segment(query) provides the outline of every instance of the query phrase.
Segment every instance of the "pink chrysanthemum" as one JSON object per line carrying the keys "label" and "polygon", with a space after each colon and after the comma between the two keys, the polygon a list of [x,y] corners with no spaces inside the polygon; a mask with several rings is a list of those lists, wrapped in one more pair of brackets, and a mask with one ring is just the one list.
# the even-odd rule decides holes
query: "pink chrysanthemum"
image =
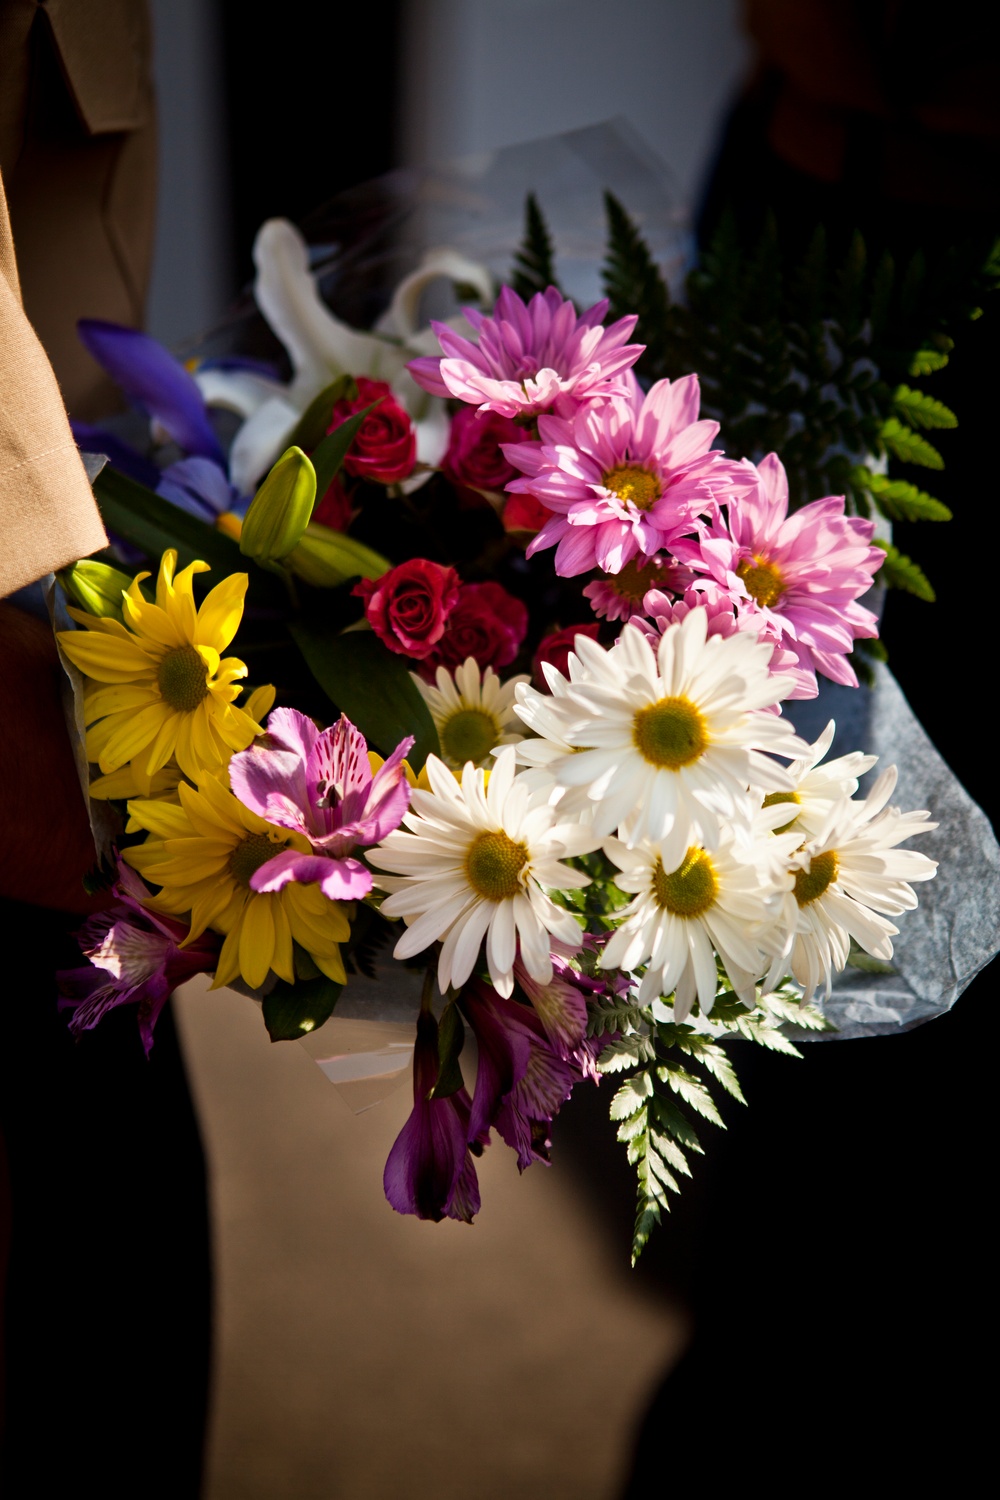
{"label": "pink chrysanthemum", "polygon": [[643,604],[646,595],[652,592],[663,598],[662,590],[683,591],[693,579],[694,575],[690,569],[668,563],[666,559],[657,557],[640,557],[628,563],[618,573],[608,575],[589,584],[582,592],[598,617],[625,622],[648,611]]}
{"label": "pink chrysanthemum", "polygon": [[878,617],[855,601],[871,587],[873,576],[886,557],[883,549],[870,545],[875,523],[844,515],[845,499],[835,495],[811,502],[789,517],[787,475],[777,455],[769,454],[759,464],[755,488],[727,502],[728,521],[718,517],[693,540],[679,540],[673,549],[678,557],[726,591],[750,626],[754,616],[780,639],[805,671],[817,671],[844,685],[857,686],[857,677],[846,658],[856,638],[877,636]]}
{"label": "pink chrysanthemum", "polygon": [[478,343],[471,342],[443,323],[432,323],[444,356],[415,359],[407,367],[418,385],[435,396],[459,398],[483,411],[495,411],[509,418],[529,417],[555,409],[568,412],[577,404],[624,390],[622,375],[642,354],[644,345],[626,343],[638,319],[627,315],[606,329],[601,325],[609,304],[603,299],[581,315],[553,286],[535,295],[527,305],[508,287],[502,289],[491,317],[468,307],[462,310],[478,336]]}
{"label": "pink chrysanthemum", "polygon": [[503,446],[507,457],[525,476],[509,483],[508,491],[531,493],[554,513],[527,548],[527,556],[556,544],[555,569],[561,576],[573,576],[596,567],[616,575],[635,557],[650,557],[667,547],[681,532],[691,530],[699,514],[755,484],[753,470],[711,449],[719,424],[698,418],[700,396],[697,377],[691,374],[676,382],[660,381],[644,396],[633,376],[629,394],[582,408],[571,418],[539,417],[539,441]]}

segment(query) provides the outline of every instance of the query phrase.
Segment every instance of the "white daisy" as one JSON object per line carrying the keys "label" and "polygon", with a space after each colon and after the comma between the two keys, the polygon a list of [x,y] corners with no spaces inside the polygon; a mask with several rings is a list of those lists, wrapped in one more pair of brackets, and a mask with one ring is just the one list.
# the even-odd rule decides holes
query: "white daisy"
{"label": "white daisy", "polygon": [[618,839],[607,839],[603,848],[622,873],[615,877],[619,887],[636,895],[620,915],[625,919],[606,944],[601,961],[603,967],[631,970],[648,963],[637,993],[640,1005],[674,993],[673,1018],[685,1021],[697,996],[703,1014],[710,1013],[717,994],[717,952],[737,994],[748,1007],[756,1004],[755,983],[767,967],[770,948],[762,942],[781,912],[781,896],[792,887],[792,877],[774,857],[778,847],[787,860],[795,835],[749,841],[726,827],[712,852],[697,845],[689,847],[680,865],[672,870],[665,864],[662,843],[645,840],[631,849]]}
{"label": "white daisy", "polygon": [[764,807],[788,805],[786,818],[779,821],[779,831],[798,828],[804,834],[816,836],[824,826],[833,805],[853,796],[858,791],[858,779],[876,764],[878,757],[855,751],[821,765],[834,737],[835,723],[832,719],[823,732],[810,748],[809,755],[792,763],[788,768],[795,790],[768,793],[764,798]]}
{"label": "white daisy", "polygon": [[479,767],[487,763],[495,747],[518,742],[524,737],[523,725],[514,712],[514,695],[518,685],[530,681],[526,675],[516,676],[504,684],[489,665],[481,676],[478,662],[471,656],[451,674],[444,666],[437,667],[435,688],[415,674],[411,675],[426,703],[438,733],[443,759],[452,768],[461,768],[468,760]]}
{"label": "white daisy", "polygon": [[414,791],[404,825],[367,854],[374,866],[394,873],[377,881],[390,894],[381,908],[387,916],[404,918],[409,928],[393,950],[397,959],[410,957],[443,939],[437,967],[441,991],[460,987],[471,975],[485,937],[487,964],[494,987],[503,996],[512,994],[514,961],[518,948],[526,971],[540,983],[550,983],[552,937],[579,949],[582,932],[570,913],[553,902],[543,888],[565,890],[586,887],[589,878],[559,861],[593,850],[600,843],[589,828],[556,820],[560,812],[543,798],[533,797],[515,770],[514,748],[500,750],[490,777],[467,762],[459,782],[437,757],[428,757],[427,768],[431,792]]}
{"label": "white daisy", "polygon": [[707,613],[695,607],[680,624],[669,626],[655,647],[637,627],[626,624],[616,645],[607,651],[581,635],[575,643],[582,670],[560,698],[545,696],[526,686],[518,689],[518,713],[531,729],[544,736],[554,715],[562,741],[576,750],[551,766],[557,784],[583,789],[593,805],[595,828],[604,835],[616,829],[629,844],[644,838],[662,842],[665,864],[676,869],[691,844],[717,847],[724,820],[750,818],[749,783],[765,792],[793,790],[791,775],[761,751],[792,757],[809,755],[809,748],[778,715],[758,711],[773,706],[791,689],[793,679],[769,674],[770,645],[749,632],[707,638]]}
{"label": "white daisy", "polygon": [[904,840],[937,827],[925,810],[906,813],[886,805],[897,781],[896,766],[890,766],[880,777],[865,800],[845,799],[831,808],[823,828],[791,858],[794,889],[786,896],[783,922],[791,936],[772,966],[768,982],[776,982],[788,968],[804,989],[808,1002],[822,981],[830,992],[833,974],[846,966],[851,938],[874,957],[887,962],[893,955],[892,939],[899,929],[885,918],[916,908],[917,899],[910,882],[928,880],[936,873],[937,862],[917,851],[895,847]]}

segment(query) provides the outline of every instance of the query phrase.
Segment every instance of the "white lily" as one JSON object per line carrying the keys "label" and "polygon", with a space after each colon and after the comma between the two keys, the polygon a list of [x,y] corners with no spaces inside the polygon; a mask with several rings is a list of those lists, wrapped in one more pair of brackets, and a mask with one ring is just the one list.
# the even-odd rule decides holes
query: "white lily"
{"label": "white lily", "polygon": [[[260,311],[288,352],[293,372],[291,383],[282,384],[248,372],[209,370],[195,375],[207,403],[227,406],[246,418],[233,441],[230,459],[232,482],[244,494],[252,492],[256,483],[276,459],[311,401],[340,374],[386,380],[410,415],[416,431],[418,464],[434,467],[439,463],[447,446],[449,425],[444,402],[423,392],[406,372],[406,363],[417,355],[437,352],[433,331],[419,326],[419,305],[424,289],[433,281],[444,277],[457,285],[473,287],[485,304],[493,300],[493,279],[487,268],[447,248],[428,250],[417,270],[398,284],[389,307],[372,334],[355,330],[337,318],[324,303],[309,264],[308,249],[299,231],[286,219],[270,219],[261,226],[254,245],[255,297]],[[415,489],[427,475],[422,471],[403,485]],[[467,328],[463,318],[453,321]]]}

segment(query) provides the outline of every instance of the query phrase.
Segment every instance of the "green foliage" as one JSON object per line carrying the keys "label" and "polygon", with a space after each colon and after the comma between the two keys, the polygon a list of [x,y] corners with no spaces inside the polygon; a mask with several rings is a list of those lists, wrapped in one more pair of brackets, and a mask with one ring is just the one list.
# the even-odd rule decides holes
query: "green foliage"
{"label": "green foliage", "polygon": [[334,405],[342,399],[357,399],[358,388],[354,377],[346,374],[339,377],[321,391],[311,402],[302,416],[288,441],[289,446],[297,446],[310,453],[317,448],[327,434],[330,424]]}
{"label": "green foliage", "polygon": [[620,203],[609,191],[604,196],[608,227],[608,248],[603,273],[604,291],[609,300],[609,320],[615,320],[628,315],[638,315],[638,337],[648,345],[636,368],[641,373],[651,373],[666,356],[666,344],[670,337],[671,311],[667,286],[643,239]]}
{"label": "green foliage", "polygon": [[554,252],[550,232],[534,194],[528,194],[525,206],[525,229],[523,241],[516,253],[510,283],[513,290],[526,302],[538,292],[544,292],[549,285],[558,287],[554,266]]}
{"label": "green foliage", "polygon": [[[863,237],[856,233],[842,259],[832,258],[822,228],[817,230],[804,258],[789,263],[772,220],[749,254],[732,220],[725,220],[687,279],[683,296],[674,302],[637,228],[618,201],[607,194],[608,252],[604,275],[613,317],[639,312],[635,337],[648,347],[637,369],[651,380],[699,373],[704,415],[720,422],[720,441],[729,455],[757,460],[770,451],[778,452],[788,473],[792,509],[827,494],[845,494],[851,511],[867,517],[874,506],[890,520],[947,520],[949,509],[904,479],[871,474],[868,459],[883,457],[940,470],[943,456],[918,430],[954,428],[957,417],[943,403],[905,381],[924,378],[945,367],[954,344],[951,334],[978,311],[1000,282],[1000,246],[963,245],[929,263],[920,252],[899,267],[888,253],[871,263]],[[931,599],[934,591],[915,563],[896,557],[881,573],[885,582]]]}
{"label": "green foliage", "polygon": [[921,568],[910,558],[902,553],[895,546],[876,539],[876,544],[886,551],[886,560],[878,574],[878,578],[888,586],[904,590],[927,602],[933,602],[935,598],[934,590]]}
{"label": "green foliage", "polygon": [[322,974],[309,978],[297,978],[294,986],[281,979],[264,998],[262,1005],[264,1021],[272,1041],[298,1039],[321,1026],[331,1015],[342,987]]}
{"label": "green foliage", "polygon": [[313,465],[301,448],[293,446],[285,450],[269,471],[250,504],[243,522],[239,544],[241,552],[264,567],[280,562],[294,549],[311,517],[317,493],[316,474]]}
{"label": "green foliage", "polygon": [[417,740],[407,759],[417,771],[431,751],[439,753],[437,734],[423,699],[412,680],[405,659],[388,651],[370,630],[338,634],[336,629],[296,622],[288,628],[314,678],[333,704],[359,728],[370,745],[387,757],[405,735],[414,734]]}
{"label": "green foliage", "polygon": [[[723,1129],[725,1124],[712,1092],[712,1083],[740,1104],[746,1103],[727,1048],[693,1024],[657,1021],[650,1010],[623,999],[601,1001],[592,1008],[590,1032],[592,1036],[613,1035],[597,1061],[601,1073],[616,1074],[632,1069],[611,1100],[610,1114],[637,1175],[637,1206],[632,1251],[633,1266],[655,1226],[670,1207],[669,1194],[680,1192],[680,1177],[691,1176],[690,1154],[704,1154],[692,1116]],[[711,1019],[714,1028],[794,1057],[802,1055],[782,1029],[789,1025],[819,1032],[833,1029],[815,1007],[803,1005],[791,985],[759,998],[756,1008],[748,1011],[722,977]]]}

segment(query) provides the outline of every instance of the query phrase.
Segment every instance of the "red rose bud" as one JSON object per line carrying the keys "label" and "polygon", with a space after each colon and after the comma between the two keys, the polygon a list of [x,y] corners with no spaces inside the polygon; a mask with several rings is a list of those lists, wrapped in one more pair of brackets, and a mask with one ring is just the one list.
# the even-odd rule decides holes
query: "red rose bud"
{"label": "red rose bud", "polygon": [[447,622],[447,627],[433,658],[427,661],[425,675],[431,676],[439,664],[453,670],[471,656],[482,669],[489,666],[497,670],[510,664],[518,654],[528,627],[527,607],[496,582],[461,586],[458,600]]}
{"label": "red rose bud", "polygon": [[541,666],[546,663],[554,667],[564,676],[568,676],[568,656],[573,651],[576,636],[583,635],[596,641],[600,627],[598,622],[572,625],[549,635],[542,640],[533,659],[533,671],[535,682],[543,691],[548,689]]}
{"label": "red rose bud", "polygon": [[522,442],[524,434],[514,421],[495,412],[479,413],[474,407],[465,405],[455,414],[451,423],[448,448],[441,465],[443,472],[456,485],[497,493],[502,492],[508,482],[518,477],[518,471],[503,454],[500,443]]}
{"label": "red rose bud", "polygon": [[412,472],[416,455],[416,436],[408,414],[396,399],[388,383],[357,377],[357,398],[338,401],[334,406],[328,432],[332,432],[351,416],[375,402],[379,402],[362,422],[344,461],[344,470],[350,475],[384,484],[398,483]]}
{"label": "red rose bud", "polygon": [[391,651],[420,660],[427,658],[441,640],[447,623],[459,597],[460,581],[454,570],[419,557],[403,563],[376,580],[361,580],[352,592],[364,600],[366,616],[374,632]]}
{"label": "red rose bud", "polygon": [[503,524],[506,532],[534,536],[551,517],[552,512],[533,496],[528,494],[517,493],[508,496],[503,513]]}

